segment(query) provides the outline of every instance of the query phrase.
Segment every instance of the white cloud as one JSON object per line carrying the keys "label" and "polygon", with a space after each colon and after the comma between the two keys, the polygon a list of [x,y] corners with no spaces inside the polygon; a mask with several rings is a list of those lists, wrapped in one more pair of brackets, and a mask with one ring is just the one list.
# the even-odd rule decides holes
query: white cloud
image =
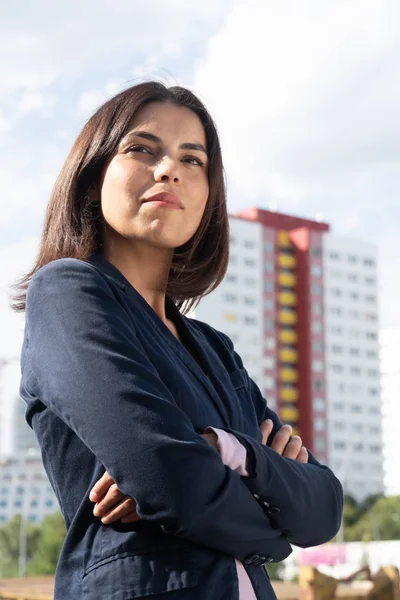
{"label": "white cloud", "polygon": [[400,324],[400,316],[395,298],[400,296],[400,283],[392,274],[400,270],[400,256],[397,250],[400,218],[398,195],[400,184],[400,121],[397,114],[400,100],[400,4],[395,0],[337,0],[330,2],[315,0],[241,1],[235,6],[218,32],[209,40],[205,55],[197,66],[192,87],[204,98],[214,114],[220,134],[228,180],[229,202],[232,210],[256,204],[266,208],[272,203],[281,211],[313,217],[322,212],[335,232],[377,243],[381,248],[382,325]]}
{"label": "white cloud", "polygon": [[37,112],[42,116],[51,116],[53,107],[55,102],[55,96],[53,95],[45,94],[37,92],[28,92],[22,95],[17,105],[16,114],[21,117]]}

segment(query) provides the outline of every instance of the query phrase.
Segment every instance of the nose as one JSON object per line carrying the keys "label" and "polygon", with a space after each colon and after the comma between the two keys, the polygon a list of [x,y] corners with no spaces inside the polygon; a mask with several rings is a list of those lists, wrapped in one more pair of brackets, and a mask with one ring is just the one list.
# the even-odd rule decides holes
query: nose
{"label": "nose", "polygon": [[180,179],[178,171],[178,167],[175,161],[167,157],[165,157],[156,164],[154,171],[154,175],[155,181],[160,182],[167,182],[172,181],[175,183],[179,183]]}

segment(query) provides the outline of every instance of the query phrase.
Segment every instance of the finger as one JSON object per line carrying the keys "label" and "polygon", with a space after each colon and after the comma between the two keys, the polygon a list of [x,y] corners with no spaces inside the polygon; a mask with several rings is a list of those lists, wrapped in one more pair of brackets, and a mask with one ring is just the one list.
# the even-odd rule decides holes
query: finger
{"label": "finger", "polygon": [[302,447],[302,441],[300,437],[298,436],[294,436],[288,443],[283,453],[284,457],[293,459],[297,459]]}
{"label": "finger", "polygon": [[273,429],[273,422],[271,419],[267,419],[261,423],[260,428],[262,435],[262,444],[266,445],[269,437]]}
{"label": "finger", "polygon": [[282,455],[282,454],[286,447],[290,439],[292,432],[292,427],[289,425],[284,425],[277,432],[271,445],[271,448],[277,452]]}
{"label": "finger", "polygon": [[124,496],[115,483],[113,483],[109,489],[106,494],[100,501],[96,503],[93,512],[93,514],[98,517],[102,516],[111,510]]}
{"label": "finger", "polygon": [[89,499],[93,502],[98,502],[107,492],[109,488],[114,482],[114,481],[106,471],[103,475],[96,483],[93,487],[89,495]]}
{"label": "finger", "polygon": [[308,463],[308,460],[309,458],[307,449],[303,446],[301,449],[297,458],[297,462],[298,461],[302,463]]}
{"label": "finger", "polygon": [[101,520],[103,524],[110,524],[136,511],[136,503],[129,497],[124,496],[123,500],[109,512],[103,516]]}
{"label": "finger", "polygon": [[137,511],[134,511],[130,513],[121,518],[121,522],[124,523],[131,523],[136,522],[140,520],[140,518],[136,512]]}

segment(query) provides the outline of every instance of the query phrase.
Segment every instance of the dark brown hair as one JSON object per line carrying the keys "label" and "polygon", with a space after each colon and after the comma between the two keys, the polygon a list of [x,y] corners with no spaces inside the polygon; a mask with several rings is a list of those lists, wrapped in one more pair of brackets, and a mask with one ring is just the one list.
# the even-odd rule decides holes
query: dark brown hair
{"label": "dark brown hair", "polygon": [[207,139],[209,196],[201,222],[194,236],[185,244],[175,250],[168,281],[166,293],[173,298],[179,308],[185,313],[195,306],[201,298],[216,288],[223,279],[227,267],[229,251],[229,228],[223,167],[219,139],[214,122],[202,102],[189,90],[176,86],[168,88],[160,82],[150,81],[133,86],[116,95],[100,107],[85,125],[75,142],[63,166],[54,186],[47,208],[38,254],[33,269],[14,284],[15,294],[11,296],[11,308],[17,312],[25,311],[27,289],[31,279],[38,269],[50,262],[62,258],[74,258],[86,260],[95,252],[101,252],[104,220],[99,203],[94,204],[90,197],[89,189],[100,181],[101,173],[112,157],[131,120],[140,109],[150,102],[169,102],[191,109],[201,120]]}

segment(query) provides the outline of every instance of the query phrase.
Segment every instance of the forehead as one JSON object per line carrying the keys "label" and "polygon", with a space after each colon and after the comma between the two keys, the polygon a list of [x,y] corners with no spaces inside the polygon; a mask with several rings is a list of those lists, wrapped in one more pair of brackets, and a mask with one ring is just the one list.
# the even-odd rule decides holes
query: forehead
{"label": "forehead", "polygon": [[198,116],[191,110],[185,107],[179,106],[169,102],[151,102],[137,112],[130,122],[125,135],[135,130],[143,130],[157,135],[162,139],[166,139],[170,137],[176,137],[179,142],[196,142],[206,145],[206,137],[204,128]]}

